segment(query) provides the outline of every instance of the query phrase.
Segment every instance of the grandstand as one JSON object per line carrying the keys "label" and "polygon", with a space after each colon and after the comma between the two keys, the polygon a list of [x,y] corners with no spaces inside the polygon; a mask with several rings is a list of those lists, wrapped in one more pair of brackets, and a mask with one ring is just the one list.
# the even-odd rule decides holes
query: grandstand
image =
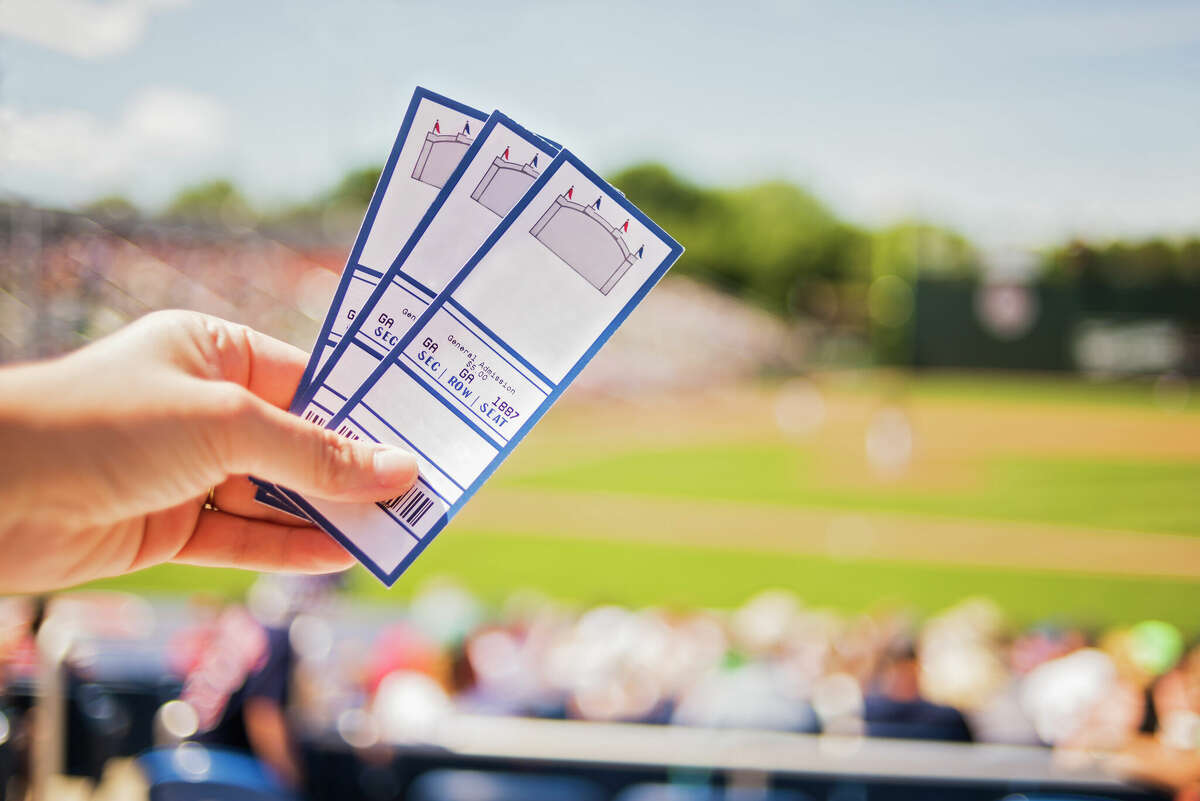
{"label": "grandstand", "polygon": [[[1090,753],[1142,726],[1141,716],[1114,727],[1106,711],[1127,687],[1182,674],[1180,642],[1150,626],[1126,630],[1130,641],[1089,644],[1088,634],[1074,629],[1012,629],[993,606],[966,603],[917,627],[901,615],[845,617],[806,608],[788,593],[764,593],[731,613],[603,607],[576,610],[518,595],[495,611],[454,585],[432,584],[403,610],[347,602],[327,583],[267,578],[249,594],[250,608],[267,627],[285,626],[295,658],[291,713],[306,774],[306,797],[314,799],[630,798],[999,799],[1012,794],[1091,794],[1116,799],[1154,798],[1148,789],[1121,781]],[[105,593],[84,593],[59,597],[39,625],[71,639],[64,661],[49,674],[26,654],[29,605],[13,599],[0,606],[0,624],[9,633],[5,715],[11,731],[21,730],[34,696],[61,695],[65,714],[64,792],[151,793],[182,784],[223,798],[230,785],[271,794],[274,779],[222,752],[187,742],[196,734],[196,718],[177,709],[193,663],[189,644],[213,625],[209,607]],[[1095,673],[1082,657],[1108,665],[1110,685],[1064,702],[1063,691]],[[1159,695],[1150,704],[1163,717],[1172,714]],[[141,771],[128,762],[141,753]]]}

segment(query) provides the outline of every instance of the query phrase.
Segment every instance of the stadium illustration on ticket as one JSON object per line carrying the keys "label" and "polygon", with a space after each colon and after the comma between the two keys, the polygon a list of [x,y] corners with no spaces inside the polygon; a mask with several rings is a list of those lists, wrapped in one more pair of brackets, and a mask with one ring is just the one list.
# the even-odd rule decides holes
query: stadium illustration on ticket
{"label": "stadium illustration on ticket", "polygon": [[504,154],[495,158],[471,195],[473,199],[500,217],[506,216],[520,198],[526,193],[540,173],[536,166],[536,155],[531,163],[520,164],[506,160],[510,150],[506,148]]}
{"label": "stadium illustration on ticket", "polygon": [[641,249],[632,254],[620,233],[628,228],[628,221],[618,229],[607,221],[599,212],[600,198],[591,207],[573,202],[573,187],[567,193],[557,196],[545,212],[529,231],[534,237],[604,295],[608,294],[632,265],[641,255]]}
{"label": "stadium illustration on ticket", "polygon": [[412,173],[412,178],[440,189],[457,166],[473,140],[471,135],[469,122],[465,124],[463,130],[456,134],[442,134],[440,130],[440,122],[435,121],[434,128],[428,132]]}

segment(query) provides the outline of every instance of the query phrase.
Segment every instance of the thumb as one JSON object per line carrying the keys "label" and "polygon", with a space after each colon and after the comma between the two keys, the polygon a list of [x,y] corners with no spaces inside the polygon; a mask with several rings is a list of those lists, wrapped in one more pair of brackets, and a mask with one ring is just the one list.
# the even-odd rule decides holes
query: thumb
{"label": "thumb", "polygon": [[384,500],[402,494],[412,486],[419,474],[415,456],[407,451],[383,444],[347,439],[327,429],[320,428],[243,391],[237,401],[237,411],[223,428],[222,461],[227,474],[253,474],[301,493],[348,502],[367,502]]}

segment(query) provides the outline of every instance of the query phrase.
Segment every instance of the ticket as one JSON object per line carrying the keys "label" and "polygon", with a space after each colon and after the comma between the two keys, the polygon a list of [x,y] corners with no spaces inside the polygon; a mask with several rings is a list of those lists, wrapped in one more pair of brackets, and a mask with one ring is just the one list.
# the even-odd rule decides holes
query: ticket
{"label": "ticket", "polygon": [[[324,425],[370,374],[431,301],[422,289],[437,293],[443,289],[534,182],[541,169],[560,148],[523,128],[498,110],[487,119],[472,144],[370,296],[362,305],[305,393],[297,393],[290,410],[317,425]],[[259,501],[304,517],[294,505],[268,485],[260,485]]]}
{"label": "ticket", "polygon": [[424,311],[327,425],[343,435],[397,444],[416,454],[422,475],[406,494],[378,504],[338,503],[281,490],[316,523],[342,543],[384,583],[391,585],[485,482],[681,254],[681,246],[573,154],[561,151],[437,298]]}
{"label": "ticket", "polygon": [[[359,310],[381,279],[473,142],[474,132],[488,117],[486,113],[418,86],[414,92],[395,142],[383,169],[297,392],[297,396],[304,396],[313,378],[356,317]],[[413,286],[414,290],[431,300],[437,293],[428,287]]]}
{"label": "ticket", "polygon": [[548,161],[561,149],[530,132],[497,110],[479,131],[478,136],[383,277],[308,388],[305,401],[298,395],[292,411],[319,425],[326,425],[353,392],[358,389],[432,301],[420,288],[439,293],[462,268],[512,208],[527,193]]}
{"label": "ticket", "polygon": [[[414,92],[392,148],[380,176],[293,401],[293,410],[309,398],[309,386],[380,281],[474,141],[476,131],[488,114],[419,86]],[[265,483],[254,479],[258,487],[257,500],[297,515],[301,513]],[[410,290],[429,300],[437,291],[411,282]]]}

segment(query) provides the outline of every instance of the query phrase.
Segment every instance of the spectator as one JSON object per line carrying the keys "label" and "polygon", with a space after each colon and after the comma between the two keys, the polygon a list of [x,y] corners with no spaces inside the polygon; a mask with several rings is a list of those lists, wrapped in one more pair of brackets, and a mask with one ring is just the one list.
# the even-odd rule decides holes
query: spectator
{"label": "spectator", "polygon": [[893,645],[884,655],[877,669],[873,691],[864,698],[863,718],[868,736],[873,736],[969,742],[973,739],[961,711],[954,708],[931,703],[920,696],[920,664],[916,650],[909,641]]}
{"label": "spectator", "polygon": [[281,780],[293,786],[300,784],[301,771],[287,723],[286,712],[290,685],[291,655],[286,629],[262,627],[242,606],[231,605],[225,608],[201,638],[202,652],[185,679],[182,698],[196,710],[199,722],[198,741],[254,754],[271,768]]}

